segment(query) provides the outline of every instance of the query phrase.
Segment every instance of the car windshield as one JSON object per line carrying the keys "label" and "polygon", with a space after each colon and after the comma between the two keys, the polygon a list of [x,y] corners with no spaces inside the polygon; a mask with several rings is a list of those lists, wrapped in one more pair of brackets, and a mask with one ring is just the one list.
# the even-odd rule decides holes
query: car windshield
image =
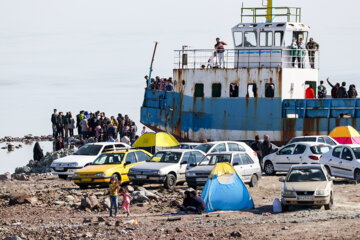
{"label": "car windshield", "polygon": [[360,147],[356,147],[352,148],[352,149],[355,155],[356,159],[360,159]]}
{"label": "car windshield", "polygon": [[321,181],[326,181],[326,179],[325,175],[322,170],[323,169],[315,168],[311,168],[313,169],[307,168],[303,168],[305,169],[293,169],[288,175],[287,182],[302,182]]}
{"label": "car windshield", "polygon": [[151,162],[156,162],[173,163],[178,163],[181,157],[182,153],[178,152],[157,152],[150,161]]}
{"label": "car windshield", "polygon": [[199,165],[214,165],[218,163],[225,162],[226,162],[230,163],[231,159],[231,155],[229,154],[225,155],[221,154],[223,155],[215,155],[205,156],[201,161]]}
{"label": "car windshield", "polygon": [[330,151],[331,148],[329,146],[319,145],[318,146],[314,146],[310,147],[311,152],[314,154],[323,154],[329,151]]}
{"label": "car windshield", "polygon": [[102,145],[85,145],[81,147],[73,154],[76,155],[81,155],[96,156],[100,151],[102,147]]}
{"label": "car windshield", "polygon": [[300,138],[295,138],[290,141],[289,143],[304,142],[316,142],[316,137],[298,137]]}
{"label": "car windshield", "polygon": [[101,154],[93,163],[93,165],[97,165],[112,164],[121,164],[125,154],[123,153],[113,153],[111,154]]}
{"label": "car windshield", "polygon": [[203,143],[205,144],[198,145],[195,149],[203,151],[205,153],[206,153],[215,145],[213,144]]}

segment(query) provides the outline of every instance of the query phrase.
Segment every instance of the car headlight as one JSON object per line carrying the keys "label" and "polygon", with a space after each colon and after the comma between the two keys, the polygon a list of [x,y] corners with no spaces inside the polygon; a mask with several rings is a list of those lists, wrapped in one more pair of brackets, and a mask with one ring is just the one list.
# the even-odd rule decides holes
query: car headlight
{"label": "car headlight", "polygon": [[96,173],[95,176],[98,177],[105,177],[105,173]]}
{"label": "car headlight", "polygon": [[188,172],[187,174],[186,172],[186,176],[191,177],[193,177],[197,175],[193,172]]}
{"label": "car headlight", "polygon": [[78,163],[69,163],[68,166],[71,167],[77,167],[78,165]]}
{"label": "car headlight", "polygon": [[75,172],[74,177],[80,177],[80,174],[76,173]]}
{"label": "car headlight", "polygon": [[293,191],[285,190],[284,192],[283,190],[283,195],[295,195],[295,192]]}
{"label": "car headlight", "polygon": [[323,190],[316,190],[316,195],[325,195],[325,191]]}

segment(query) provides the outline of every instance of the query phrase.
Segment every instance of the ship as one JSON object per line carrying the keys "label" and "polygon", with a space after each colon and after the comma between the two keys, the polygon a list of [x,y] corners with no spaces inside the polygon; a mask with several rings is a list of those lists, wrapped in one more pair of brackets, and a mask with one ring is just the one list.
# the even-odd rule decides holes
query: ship
{"label": "ship", "polygon": [[[231,29],[233,40],[233,48],[224,48],[225,63],[222,67],[208,66],[209,57],[214,54],[214,49],[191,49],[185,46],[180,50],[174,50],[174,66],[173,71],[174,91],[161,91],[146,87],[143,102],[141,109],[141,123],[156,132],[163,131],[170,133],[182,141],[199,142],[206,140],[216,141],[223,140],[243,140],[254,139],[256,135],[269,135],[272,141],[282,144],[296,136],[315,135],[326,135],[337,126],[352,126],[356,128],[360,128],[360,103],[359,99],[333,99],[329,97],[318,99],[318,94],[320,59],[320,50],[303,50],[295,54],[292,45],[294,40],[305,43],[309,42],[311,31],[310,27],[302,22],[301,7],[272,7],[272,1],[268,0],[267,5],[259,8],[241,7],[241,21]],[[305,91],[309,86],[314,90],[315,99],[305,99]],[[300,55],[301,59],[293,58]]]}

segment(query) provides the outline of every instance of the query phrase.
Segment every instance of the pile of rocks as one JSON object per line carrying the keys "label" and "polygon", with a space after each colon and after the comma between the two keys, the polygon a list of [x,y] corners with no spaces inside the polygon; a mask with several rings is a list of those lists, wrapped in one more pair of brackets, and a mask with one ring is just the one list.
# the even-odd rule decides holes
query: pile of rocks
{"label": "pile of rocks", "polygon": [[70,155],[74,152],[74,149],[62,149],[60,150],[52,153],[48,153],[39,161],[30,160],[28,164],[27,165],[23,167],[19,167],[15,169],[15,174],[24,173],[28,174],[33,173],[45,173],[50,172],[50,166],[53,161],[53,160],[64,157]]}
{"label": "pile of rocks", "polygon": [[2,138],[0,138],[0,143],[7,142],[20,142],[29,143],[29,144],[33,142],[34,141],[53,141],[54,139],[52,135],[51,135],[33,136],[32,134],[28,134],[23,137],[16,137],[6,136]]}

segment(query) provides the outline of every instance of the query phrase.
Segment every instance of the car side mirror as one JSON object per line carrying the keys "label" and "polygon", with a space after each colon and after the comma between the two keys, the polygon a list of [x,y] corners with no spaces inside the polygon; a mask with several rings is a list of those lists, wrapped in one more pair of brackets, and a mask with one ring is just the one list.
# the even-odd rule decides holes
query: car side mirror
{"label": "car side mirror", "polygon": [[235,162],[234,164],[233,162],[233,166],[241,165],[237,162]]}
{"label": "car side mirror", "polygon": [[285,182],[285,179],[282,177],[280,177],[279,180],[281,182]]}
{"label": "car side mirror", "polygon": [[127,165],[130,165],[132,163],[128,161],[124,163],[125,167]]}

